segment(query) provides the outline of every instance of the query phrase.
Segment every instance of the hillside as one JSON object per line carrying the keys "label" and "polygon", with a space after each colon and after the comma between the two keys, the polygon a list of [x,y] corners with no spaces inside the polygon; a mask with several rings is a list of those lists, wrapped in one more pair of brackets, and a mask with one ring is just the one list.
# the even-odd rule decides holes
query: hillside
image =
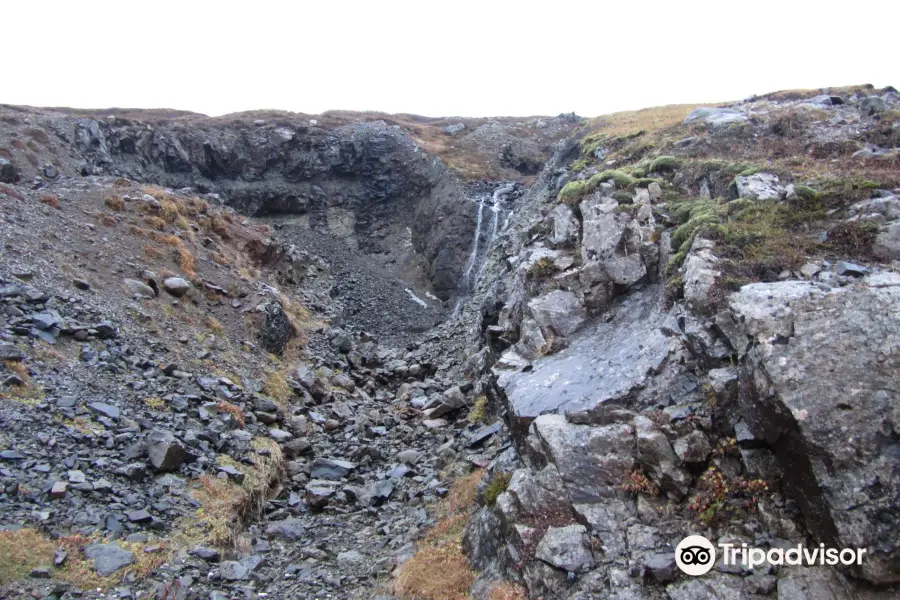
{"label": "hillside", "polygon": [[[458,119],[334,111],[315,116],[264,110],[212,118],[182,111],[41,109],[0,105],[0,311],[0,598],[333,598],[418,600],[596,598],[893,598],[898,592],[896,437],[900,336],[900,97],[894,88],[853,87],[778,92],[718,106],[665,106],[592,118],[560,117]],[[769,549],[802,545],[867,548],[861,566],[753,569],[724,563],[699,578],[678,570],[673,549],[688,534]]]}

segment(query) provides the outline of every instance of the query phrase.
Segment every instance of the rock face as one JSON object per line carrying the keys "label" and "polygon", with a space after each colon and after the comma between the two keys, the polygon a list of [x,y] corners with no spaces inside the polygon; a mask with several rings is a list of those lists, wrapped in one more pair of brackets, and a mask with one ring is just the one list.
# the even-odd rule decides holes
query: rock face
{"label": "rock face", "polygon": [[[365,253],[393,252],[410,230],[413,247],[424,258],[425,272],[438,294],[445,298],[455,292],[461,275],[474,218],[474,205],[462,201],[465,195],[460,183],[439,161],[426,155],[401,129],[382,122],[354,123],[333,127],[313,126],[307,119],[281,118],[266,121],[199,119],[186,128],[166,119],[149,123],[123,117],[104,119],[49,113],[41,117],[39,125],[58,134],[83,161],[82,174],[119,176],[176,188],[191,187],[202,193],[216,194],[244,215],[307,215],[311,227],[318,227],[334,235],[341,235]],[[0,181],[11,181],[19,176],[10,161],[0,158]]]}
{"label": "rock face", "polygon": [[745,416],[753,432],[773,448],[783,471],[793,474],[786,481],[804,512],[807,525],[818,540],[834,546],[868,548],[868,555],[862,566],[862,576],[873,583],[900,582],[900,551],[893,524],[882,517],[899,511],[900,481],[896,476],[897,449],[893,431],[900,416],[900,395],[894,385],[900,372],[900,334],[897,329],[900,313],[900,275],[863,278],[862,287],[839,288],[826,293],[807,283],[749,284],[730,303],[748,335],[756,341],[744,377]]}
{"label": "rock face", "polygon": [[[661,297],[659,287],[649,293],[627,298],[610,312],[612,318],[607,322],[595,322],[573,337],[565,350],[536,362],[532,371],[512,379],[501,377],[513,416],[528,419],[549,411],[569,413],[588,410],[606,401],[623,396],[646,385],[649,376],[669,358],[670,342],[662,330],[667,318],[660,310]],[[572,310],[562,322],[569,324],[580,323],[578,310]],[[599,365],[592,369],[582,368],[585,363]],[[597,385],[602,377],[603,385]]]}

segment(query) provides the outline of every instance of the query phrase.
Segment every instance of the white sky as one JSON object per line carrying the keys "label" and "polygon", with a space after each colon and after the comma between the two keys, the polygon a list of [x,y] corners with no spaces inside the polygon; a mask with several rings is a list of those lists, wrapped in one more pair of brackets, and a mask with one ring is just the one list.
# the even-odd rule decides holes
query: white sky
{"label": "white sky", "polygon": [[890,0],[847,7],[820,1],[758,0],[751,2],[682,0],[621,2],[610,8],[605,0],[500,1],[496,0],[326,2],[247,0],[241,2],[186,0],[50,1],[14,0],[3,3],[1,102],[41,106],[178,108],[215,115],[244,110],[274,108],[315,114],[329,109],[374,110],[441,116],[520,116],[574,111],[585,117],[661,104],[733,100],[777,90],[867,83],[900,86],[896,54],[886,25],[900,23],[900,1]]}

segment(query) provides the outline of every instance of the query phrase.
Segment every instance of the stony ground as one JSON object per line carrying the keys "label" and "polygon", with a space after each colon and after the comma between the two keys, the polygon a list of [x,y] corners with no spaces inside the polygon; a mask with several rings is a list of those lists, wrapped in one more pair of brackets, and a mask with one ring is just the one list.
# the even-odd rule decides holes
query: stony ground
{"label": "stony ground", "polygon": [[[3,529],[1,546],[25,544],[3,576],[33,576],[5,587],[5,597],[59,593],[71,587],[113,589],[101,597],[185,597],[230,597],[331,598],[370,597],[388,583],[398,556],[411,555],[413,539],[434,520],[427,508],[444,495],[467,439],[478,426],[455,425],[440,417],[465,407],[466,395],[442,374],[445,368],[413,343],[403,348],[382,347],[366,334],[349,335],[327,323],[341,318],[341,303],[333,301],[330,282],[349,285],[345,258],[286,249],[269,237],[270,230],[200,198],[110,179],[65,180],[35,191],[16,186],[3,187],[3,270],[0,276],[3,313],[2,482]],[[499,450],[488,434],[470,444],[468,465],[483,464]],[[411,406],[435,405],[427,421]]]}

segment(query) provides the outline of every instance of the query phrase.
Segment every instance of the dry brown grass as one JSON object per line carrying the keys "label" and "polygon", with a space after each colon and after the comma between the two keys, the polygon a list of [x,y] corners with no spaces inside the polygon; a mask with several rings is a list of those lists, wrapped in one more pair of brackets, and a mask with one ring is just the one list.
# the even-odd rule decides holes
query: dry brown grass
{"label": "dry brown grass", "polygon": [[35,404],[43,399],[45,395],[43,388],[32,381],[29,371],[25,364],[19,361],[5,361],[5,365],[6,369],[18,377],[22,383],[19,385],[6,386],[0,395],[0,399],[6,399],[15,401],[30,405]]}
{"label": "dry brown grass", "polygon": [[477,470],[470,475],[457,479],[446,498],[438,506],[437,511],[441,518],[420,541],[415,555],[399,568],[393,591],[402,600],[463,600],[469,598],[469,590],[475,579],[475,574],[463,553],[461,543],[463,530],[476,506],[476,487],[484,475],[484,470]]}
{"label": "dry brown grass", "polygon": [[217,336],[224,336],[225,332],[224,326],[222,324],[215,316],[209,315],[206,320],[207,327]]}
{"label": "dry brown grass", "polygon": [[224,240],[229,240],[229,227],[225,218],[215,216],[209,222],[209,229],[218,235]]}
{"label": "dry brown grass", "polygon": [[588,121],[588,129],[593,133],[602,133],[611,136],[631,135],[640,131],[651,132],[681,123],[692,110],[700,106],[708,106],[711,104],[684,104],[682,105],[669,105],[615,113],[594,118]]}
{"label": "dry brown grass", "polygon": [[252,466],[236,462],[227,455],[220,455],[217,460],[218,464],[232,466],[243,473],[245,477],[241,485],[217,477],[203,476],[195,483],[192,495],[201,505],[194,516],[181,518],[176,525],[176,532],[171,536],[181,547],[198,543],[207,543],[219,546],[231,546],[247,520],[258,516],[268,499],[271,491],[278,486],[282,476],[283,455],[277,443],[270,439],[254,438],[250,445],[257,451],[251,456]]}
{"label": "dry brown grass", "polygon": [[23,528],[16,531],[0,531],[0,585],[23,578],[29,574],[35,567],[52,566],[55,549],[54,544],[32,529]]}
{"label": "dry brown grass", "polygon": [[104,215],[101,220],[101,224],[107,227],[115,227],[118,225],[118,221],[115,216],[109,215]]}
{"label": "dry brown grass", "polygon": [[245,416],[243,410],[238,406],[225,401],[219,401],[216,406],[218,410],[230,414],[241,429],[245,428]]}
{"label": "dry brown grass", "polygon": [[394,592],[403,600],[464,600],[469,598],[469,590],[475,579],[475,574],[462,552],[461,545],[459,541],[435,546],[430,544],[422,545],[414,556],[402,565],[394,585]]}
{"label": "dry brown grass", "polygon": [[443,516],[469,511],[475,505],[477,494],[477,487],[483,478],[485,473],[484,469],[477,469],[470,474],[457,479],[452,486],[448,494],[439,505],[438,509],[439,513]]}
{"label": "dry brown grass", "polygon": [[56,195],[52,194],[43,194],[38,198],[38,202],[53,207],[51,208],[60,209],[60,204],[59,199]]}
{"label": "dry brown grass", "polygon": [[294,394],[292,388],[287,382],[286,375],[289,370],[286,366],[279,366],[279,368],[269,372],[267,378],[264,388],[265,393],[270,396],[280,405],[284,408],[288,406],[290,401]]}
{"label": "dry brown grass", "polygon": [[525,590],[522,586],[508,582],[502,582],[495,585],[491,588],[488,600],[527,600],[527,595]]}
{"label": "dry brown grass", "polygon": [[119,213],[125,209],[125,200],[121,196],[115,195],[107,198],[104,203],[108,208]]}
{"label": "dry brown grass", "polygon": [[161,259],[165,257],[166,253],[158,247],[147,245],[143,246],[143,252],[146,257],[152,259]]}
{"label": "dry brown grass", "polygon": [[162,218],[150,215],[144,217],[143,221],[149,226],[153,229],[160,231],[164,231],[168,223]]}
{"label": "dry brown grass", "polygon": [[196,265],[194,256],[182,243],[178,247],[179,264],[184,274],[191,280],[197,280],[198,276],[195,270]]}

